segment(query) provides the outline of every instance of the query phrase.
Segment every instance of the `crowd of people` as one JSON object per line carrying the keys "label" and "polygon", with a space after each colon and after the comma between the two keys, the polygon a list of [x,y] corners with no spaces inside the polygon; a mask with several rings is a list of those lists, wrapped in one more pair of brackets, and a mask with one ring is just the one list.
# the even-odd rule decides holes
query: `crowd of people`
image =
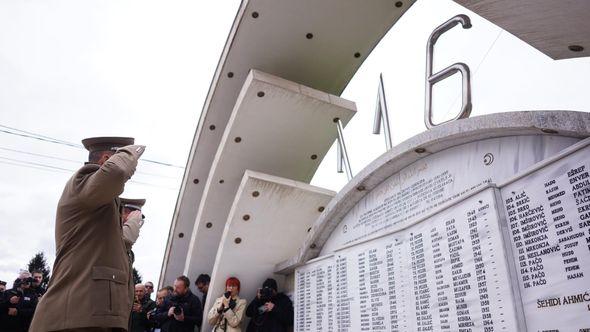
{"label": "crowd of people", "polygon": [[7,281],[0,281],[0,331],[15,332],[28,331],[31,322],[39,299],[44,295],[45,289],[42,285],[44,274],[36,269],[31,272],[27,271],[21,271],[18,277],[13,283],[11,288],[7,288]]}
{"label": "crowd of people", "polygon": [[277,282],[273,279],[268,278],[257,292],[257,296],[248,304],[246,300],[239,297],[241,286],[239,279],[232,277],[228,278],[225,283],[225,293],[218,297],[210,308],[203,310],[203,306],[206,302],[210,280],[209,275],[203,274],[196,279],[195,286],[203,294],[200,300],[189,288],[190,282],[184,275],[177,278],[173,286],[164,287],[157,291],[156,300],[152,302],[150,295],[152,290],[151,283],[135,285],[135,301],[131,315],[131,324],[130,331],[135,332],[155,331],[154,332],[194,331],[195,327],[201,327],[203,318],[207,319],[214,332],[239,332],[245,316],[251,319],[245,332],[289,332],[293,324],[293,305],[288,296],[279,292]]}
{"label": "crowd of people", "polygon": [[162,288],[156,292],[156,301],[151,300],[155,288],[152,282],[133,285],[132,269],[135,258],[133,247],[144,221],[142,209],[147,200],[122,198],[125,184],[134,174],[138,161],[146,149],[143,145],[134,145],[134,139],[127,137],[95,137],[82,140],[82,144],[89,152],[88,161],[67,181],[57,207],[55,231],[56,255],[47,291],[40,286],[44,275],[37,271],[22,273],[9,290],[3,290],[0,300],[0,332],[96,331],[171,332],[193,332],[202,327],[204,316],[215,331],[240,331],[245,316],[250,318],[246,332],[288,332],[293,322],[293,304],[287,296],[279,292],[277,282],[272,279],[267,279],[249,304],[239,297],[241,285],[237,278],[231,277],[226,280],[224,294],[219,294],[211,308],[204,308],[209,290],[210,276],[203,274],[196,279],[195,286],[203,294],[200,299],[191,290],[189,277],[179,275],[172,286]]}
{"label": "crowd of people", "polygon": [[[225,293],[216,298],[211,308],[204,308],[210,284],[210,275],[202,274],[195,280],[195,286],[202,295],[200,298],[191,291],[189,278],[181,276],[176,279],[173,286],[167,286],[155,291],[153,282],[135,284],[134,300],[130,315],[129,332],[193,332],[202,326],[204,317],[215,332],[240,332],[244,317],[251,318],[245,332],[289,332],[293,324],[293,305],[288,296],[279,292],[277,282],[273,279],[267,279],[258,290],[255,298],[248,304],[246,299],[240,298],[241,285],[238,278],[230,277],[225,281]],[[39,301],[45,293],[45,289],[42,285],[44,274],[40,271],[22,271],[13,283],[12,288],[7,288],[6,281],[0,281],[0,332],[27,332]]]}

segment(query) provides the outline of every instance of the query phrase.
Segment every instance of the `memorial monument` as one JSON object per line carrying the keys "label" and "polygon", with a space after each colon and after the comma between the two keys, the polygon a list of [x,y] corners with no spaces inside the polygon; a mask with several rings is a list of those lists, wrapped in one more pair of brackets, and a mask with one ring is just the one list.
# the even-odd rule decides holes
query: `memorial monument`
{"label": "memorial monument", "polygon": [[[389,138],[388,113],[381,84],[374,132],[384,131],[389,150],[353,176],[349,166],[343,129],[356,112],[355,103],[338,97],[369,52],[415,1],[282,1],[243,1],[218,66],[196,133],[170,232],[159,285],[164,285],[182,273],[192,277],[204,272],[212,275],[209,293],[222,293],[224,280],[231,274],[242,280],[242,298],[253,299],[257,288],[269,275],[276,278],[295,303],[295,331],[590,331],[590,113],[570,111],[519,111],[472,117],[470,67],[459,62],[435,73],[432,66],[436,41],[446,30],[472,27],[468,15],[458,15],[436,28],[427,43],[425,122],[427,130],[393,147]],[[486,0],[478,1],[454,0],[466,8],[500,26],[554,59],[590,56],[590,26],[586,21],[590,3],[575,0],[567,6],[547,0]],[[430,90],[435,84],[458,72],[462,76],[462,104],[453,118],[443,123],[434,123]],[[329,148],[337,143],[339,168],[349,173],[350,181],[337,193],[308,184]],[[330,41],[330,47],[316,48],[290,40],[290,33],[303,31],[313,25]],[[302,17],[291,14],[314,8],[314,15]],[[210,295],[204,308],[210,308],[215,297]],[[265,48],[255,47],[263,40]]]}

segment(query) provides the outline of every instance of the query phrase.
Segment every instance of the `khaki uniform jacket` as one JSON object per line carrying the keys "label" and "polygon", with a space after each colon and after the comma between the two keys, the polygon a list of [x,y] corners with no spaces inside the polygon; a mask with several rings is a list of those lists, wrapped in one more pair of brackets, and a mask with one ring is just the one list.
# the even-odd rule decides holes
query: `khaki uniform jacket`
{"label": "khaki uniform jacket", "polygon": [[90,327],[117,328],[127,329],[132,303],[133,283],[129,258],[125,247],[121,228],[118,196],[124,191],[124,184],[133,175],[139,158],[144,151],[144,147],[134,145],[121,148],[101,166],[94,164],[87,164],[77,171],[67,183],[58,204],[55,229],[56,245],[56,258],[48,288],[38,305],[30,330],[31,332],[50,331]]}
{"label": "khaki uniform jacket", "polygon": [[[241,332],[240,326],[242,321],[247,304],[246,300],[235,297],[236,303],[234,310],[228,310],[225,312],[220,314],[217,310],[221,305],[223,297],[218,297],[213,306],[208,313],[208,319],[209,325],[213,326],[213,331],[215,332],[219,331],[234,332]],[[221,329],[224,325],[224,319],[227,320],[227,326],[226,330]]]}

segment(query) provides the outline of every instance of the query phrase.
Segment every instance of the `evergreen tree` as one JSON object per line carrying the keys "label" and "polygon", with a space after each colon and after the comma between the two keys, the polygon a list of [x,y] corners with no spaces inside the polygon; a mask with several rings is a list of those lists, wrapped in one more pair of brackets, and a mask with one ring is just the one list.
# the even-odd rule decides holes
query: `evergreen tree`
{"label": "evergreen tree", "polygon": [[43,274],[43,280],[41,285],[46,288],[50,277],[50,269],[47,264],[44,252],[41,251],[36,254],[30,261],[28,264],[28,271],[32,273],[35,270],[41,271]]}
{"label": "evergreen tree", "polygon": [[142,283],[142,277],[140,273],[133,267],[133,274],[134,284],[138,284]]}

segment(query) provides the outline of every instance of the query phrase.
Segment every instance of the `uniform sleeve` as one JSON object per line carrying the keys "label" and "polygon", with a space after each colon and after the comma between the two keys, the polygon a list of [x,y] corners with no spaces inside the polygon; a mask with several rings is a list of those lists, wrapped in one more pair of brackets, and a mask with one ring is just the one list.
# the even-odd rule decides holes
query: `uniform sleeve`
{"label": "uniform sleeve", "polygon": [[246,301],[242,299],[241,299],[235,308],[235,311],[230,309],[224,313],[224,316],[231,327],[236,328],[240,325],[243,317],[246,306]]}
{"label": "uniform sleeve", "polygon": [[100,206],[106,204],[121,194],[124,190],[124,185],[134,173],[139,159],[145,150],[145,146],[132,145],[118,149],[116,153],[112,156],[94,173],[82,184],[79,194],[80,199],[85,205],[94,206]]}
{"label": "uniform sleeve", "polygon": [[126,244],[133,245],[137,241],[140,231],[141,226],[142,228],[143,222],[140,215],[134,218],[131,218],[123,224],[122,228],[123,238]]}
{"label": "uniform sleeve", "polygon": [[214,304],[209,311],[207,317],[209,325],[213,325],[212,326],[216,325],[220,315],[217,311],[218,308],[220,304],[220,299],[217,299]]}

